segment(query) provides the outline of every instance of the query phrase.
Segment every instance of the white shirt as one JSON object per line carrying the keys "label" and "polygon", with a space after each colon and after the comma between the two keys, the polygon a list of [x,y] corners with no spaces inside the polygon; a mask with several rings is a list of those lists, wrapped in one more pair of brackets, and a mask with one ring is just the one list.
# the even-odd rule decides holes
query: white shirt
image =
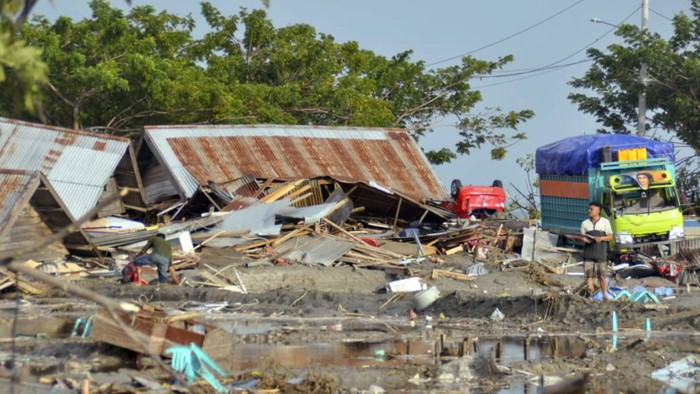
{"label": "white shirt", "polygon": [[606,235],[613,233],[610,223],[608,219],[603,217],[599,217],[599,218],[596,222],[592,222],[590,218],[583,221],[581,225],[581,234],[585,234],[589,231],[595,230],[604,231]]}

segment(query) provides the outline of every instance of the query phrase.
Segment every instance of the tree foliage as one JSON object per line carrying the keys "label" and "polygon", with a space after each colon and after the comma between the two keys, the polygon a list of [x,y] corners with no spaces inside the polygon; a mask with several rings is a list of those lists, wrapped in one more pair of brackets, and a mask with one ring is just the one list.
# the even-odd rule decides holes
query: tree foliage
{"label": "tree foliage", "polygon": [[700,45],[700,0],[691,0],[691,15],[680,13],[673,18],[674,33],[667,41],[657,34],[645,32],[633,25],[623,25],[615,32],[624,42],[611,45],[606,50],[588,49],[588,56],[595,62],[583,77],[574,79],[569,83],[575,88],[590,90],[594,94],[574,93],[569,95],[570,100],[577,105],[581,111],[594,115],[603,127],[601,131],[620,133],[630,133],[637,123],[638,95],[645,87],[639,77],[640,65],[647,64],[649,76],[646,86],[647,102],[647,128],[657,128],[671,132],[700,153],[700,100],[698,88],[700,84],[700,54],[697,49]]}
{"label": "tree foliage", "polygon": [[41,57],[41,51],[37,48],[31,46],[17,36],[17,30],[21,27],[34,4],[36,0],[19,1],[15,0],[0,0],[0,87],[5,93],[4,105],[0,104],[0,109],[7,107],[9,111],[10,104],[31,111],[35,110],[36,98],[41,83],[48,81],[46,76],[47,68]]}
{"label": "tree foliage", "polygon": [[33,120],[42,118],[55,125],[94,130],[120,135],[130,135],[146,124],[221,123],[259,123],[408,128],[417,139],[432,131],[436,122],[455,119],[461,138],[458,145],[426,153],[433,162],[442,163],[486,145],[491,145],[493,158],[502,158],[510,144],[526,137],[517,128],[534,114],[529,110],[504,112],[497,109],[485,115],[473,115],[472,111],[482,99],[481,92],[471,89],[470,80],[498,69],[513,59],[509,56],[491,62],[466,56],[459,65],[433,70],[420,61],[411,61],[411,50],[387,58],[361,48],[358,42],[340,42],[304,23],[275,28],[264,10],[241,9],[236,15],[224,15],[209,3],[202,3],[201,9],[208,31],[203,37],[194,38],[195,19],[157,11],[151,6],[134,7],[127,12],[110,6],[106,0],[91,0],[92,16],[78,22],[65,15],[52,22],[38,16],[22,28],[22,39],[42,51],[42,57],[51,70],[48,81],[40,81],[43,108],[36,116],[8,103],[13,102],[7,94],[0,93],[3,115]]}

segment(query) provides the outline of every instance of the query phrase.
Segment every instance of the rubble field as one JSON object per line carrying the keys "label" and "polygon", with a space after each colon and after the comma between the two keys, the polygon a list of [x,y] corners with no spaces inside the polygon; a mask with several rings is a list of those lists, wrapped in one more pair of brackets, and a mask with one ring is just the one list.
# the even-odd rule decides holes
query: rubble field
{"label": "rubble field", "polygon": [[[145,303],[173,311],[198,314],[200,321],[224,328],[230,337],[231,356],[220,360],[219,365],[231,375],[221,381],[257,383],[250,390],[276,389],[282,392],[370,392],[376,389],[443,392],[466,386],[477,392],[505,392],[519,383],[529,385],[552,384],[562,379],[585,379],[591,393],[623,388],[626,392],[655,392],[665,387],[649,375],[673,361],[700,352],[700,339],[693,336],[700,322],[696,293],[681,292],[657,305],[622,300],[605,303],[596,302],[574,292],[583,280],[581,276],[548,273],[533,264],[505,271],[496,263],[483,265],[488,273],[464,280],[426,275],[435,269],[460,273],[474,264],[471,254],[464,253],[446,257],[442,263],[430,262],[394,271],[335,267],[317,267],[302,265],[238,267],[239,278],[247,290],[247,294],[206,287],[192,287],[206,270],[197,267],[179,271],[188,279],[184,285],[137,286],[120,284],[113,278],[81,279],[80,284],[113,298]],[[26,387],[63,387],[68,390],[89,385],[91,392],[137,392],[172,380],[146,356],[139,359],[135,352],[74,334],[77,319],[94,313],[96,306],[73,298],[61,290],[46,287],[41,295],[16,297],[15,293],[4,293],[0,315],[1,338],[11,338],[14,309],[18,304],[22,314],[17,323],[15,342],[5,339],[0,344],[4,377],[17,371],[20,383]],[[245,359],[245,352],[264,347],[283,349],[336,343],[362,343],[367,357],[352,361],[289,361],[295,358],[273,352],[253,361]],[[440,295],[428,308],[415,312],[413,294],[386,291],[387,284],[409,273],[438,288]],[[539,345],[538,358],[526,360],[500,354],[501,341],[525,347],[526,338]],[[637,286],[682,288],[660,277],[620,280],[615,285],[627,288]],[[391,341],[415,343],[416,348],[427,347],[424,354],[391,354]],[[614,311],[619,322],[617,346],[612,347],[611,317]],[[378,363],[370,344],[379,344],[389,349]],[[189,389],[198,392],[213,390],[200,379]],[[643,329],[646,317],[650,319],[653,329],[648,336]],[[498,322],[491,317],[497,308],[504,318]],[[10,364],[13,345],[19,356]],[[473,342],[483,344],[479,352]]]}

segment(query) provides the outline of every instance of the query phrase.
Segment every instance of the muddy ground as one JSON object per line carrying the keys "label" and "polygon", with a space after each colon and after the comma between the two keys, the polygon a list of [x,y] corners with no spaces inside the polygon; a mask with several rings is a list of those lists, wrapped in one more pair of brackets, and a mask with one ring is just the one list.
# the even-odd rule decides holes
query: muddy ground
{"label": "muddy ground", "polygon": [[[657,392],[665,386],[649,377],[652,371],[700,350],[700,339],[693,336],[700,324],[700,314],[695,293],[678,292],[654,309],[627,300],[600,304],[573,292],[582,283],[582,276],[551,274],[534,265],[502,272],[497,264],[486,264],[489,273],[469,281],[445,278],[430,279],[431,268],[462,272],[474,263],[471,255],[452,255],[443,263],[432,262],[412,267],[386,270],[345,267],[269,266],[237,268],[248,295],[209,287],[120,285],[114,278],[84,279],[76,282],[113,298],[150,303],[173,310],[200,311],[202,320],[225,328],[232,338],[232,356],[219,364],[232,375],[228,381],[260,379],[251,391],[276,388],[281,392],[376,392],[380,388],[394,392],[522,392],[568,378],[586,375],[588,392]],[[93,392],[133,392],[134,375],[163,384],[169,378],[148,359],[137,360],[133,352],[86,338],[69,338],[76,319],[94,312],[94,304],[69,297],[61,290],[47,288],[41,296],[22,296],[19,300],[14,292],[3,293],[0,302],[0,358],[3,362],[0,379],[18,374],[21,383],[16,387],[35,392],[58,385],[69,386],[83,384],[88,375]],[[410,275],[422,275],[425,284],[439,288],[441,298],[411,319],[412,293],[401,295],[384,291],[388,282]],[[617,286],[676,286],[661,278],[618,280]],[[16,328],[15,365],[10,362],[13,352],[11,338],[15,306],[20,305]],[[620,324],[614,349],[610,320],[614,310]],[[196,269],[182,271],[190,283],[203,280]],[[225,267],[229,261],[201,261],[213,267]],[[496,308],[504,314],[502,322],[489,319]],[[650,336],[641,329],[649,317],[653,330]],[[208,391],[206,384],[193,387],[194,392]],[[525,361],[526,341],[531,344]]]}

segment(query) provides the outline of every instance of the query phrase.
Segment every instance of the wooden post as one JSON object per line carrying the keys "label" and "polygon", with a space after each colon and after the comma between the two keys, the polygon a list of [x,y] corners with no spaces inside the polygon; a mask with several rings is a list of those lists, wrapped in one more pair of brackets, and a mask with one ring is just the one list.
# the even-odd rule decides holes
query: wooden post
{"label": "wooden post", "polygon": [[501,231],[503,228],[503,224],[500,224],[494,238],[491,242],[491,246],[496,246],[497,242],[498,242]]}
{"label": "wooden post", "polygon": [[421,216],[419,220],[419,224],[420,223],[422,224],[423,221],[429,212],[430,211],[426,209],[422,215]]}
{"label": "wooden post", "polygon": [[402,203],[402,197],[399,197],[399,200],[397,208],[393,225],[394,228],[396,228],[397,223]]}
{"label": "wooden post", "polygon": [[496,344],[496,348],[495,353],[496,360],[500,360],[499,361],[502,359],[503,347],[502,341],[503,340],[499,339]]}
{"label": "wooden post", "polygon": [[472,340],[470,337],[466,337],[461,341],[460,357],[463,357],[472,353],[472,346],[473,348]]}
{"label": "wooden post", "polygon": [[526,336],[524,342],[524,359],[525,361],[529,361],[530,349],[530,336]]}

